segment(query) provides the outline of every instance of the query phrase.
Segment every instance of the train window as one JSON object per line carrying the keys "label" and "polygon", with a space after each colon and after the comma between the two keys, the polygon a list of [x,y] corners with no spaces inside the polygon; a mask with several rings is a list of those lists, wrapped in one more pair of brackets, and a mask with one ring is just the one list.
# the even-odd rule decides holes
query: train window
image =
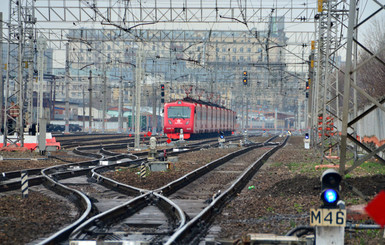
{"label": "train window", "polygon": [[169,107],[167,112],[168,116],[168,118],[190,118],[191,112],[191,111],[190,107],[182,106],[176,106],[172,107]]}

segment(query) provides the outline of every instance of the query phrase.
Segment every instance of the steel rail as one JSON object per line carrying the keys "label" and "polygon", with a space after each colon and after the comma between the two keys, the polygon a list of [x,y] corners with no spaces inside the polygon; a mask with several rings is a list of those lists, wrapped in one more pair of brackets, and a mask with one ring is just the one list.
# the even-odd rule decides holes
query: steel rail
{"label": "steel rail", "polygon": [[209,206],[204,209],[196,216],[192,219],[183,227],[173,234],[165,244],[167,245],[174,244],[198,244],[199,242],[200,236],[206,232],[210,225],[214,216],[221,210],[228,201],[235,197],[237,193],[241,191],[246,185],[249,180],[259,169],[269,157],[279,149],[285,145],[289,137],[287,137],[283,142],[275,147],[264,154],[255,162],[243,172],[231,186],[220,195],[211,202]]}
{"label": "steel rail", "polygon": [[46,168],[41,171],[43,176],[47,180],[43,183],[47,188],[52,190],[56,193],[60,195],[64,196],[76,203],[80,210],[79,210],[82,214],[77,220],[69,225],[40,242],[37,244],[56,244],[66,239],[73,230],[79,225],[92,215],[92,206],[91,202],[87,196],[81,192],[77,190],[68,187],[60,183],[50,176],[47,172],[52,172],[51,168]]}
{"label": "steel rail", "polygon": [[[38,244],[56,244],[63,241],[67,239],[72,231],[86,220],[94,215],[96,211],[94,209],[91,202],[87,196],[81,192],[75,189],[70,188],[58,182],[58,180],[88,174],[91,168],[79,169],[71,171],[60,172],[67,166],[75,166],[79,164],[68,164],[64,166],[60,165],[47,168],[41,170],[42,176],[45,180],[43,183],[47,188],[52,190],[56,193],[65,197],[76,204],[82,214],[77,220],[64,228],[58,231]],[[122,155],[110,157],[114,159],[119,159],[126,158],[126,155],[120,154]],[[98,163],[98,160],[84,162],[88,164]],[[133,164],[129,162],[130,163],[121,163],[124,164]],[[137,158],[134,156],[130,156],[128,157]]]}
{"label": "steel rail", "polygon": [[[132,158],[132,160],[136,160],[140,156],[146,156],[149,152],[139,152],[134,155],[128,154],[130,155],[107,151],[107,149],[120,149],[118,144],[118,147],[113,145],[111,146],[96,146],[92,146],[88,147],[84,146],[75,148],[73,151],[76,154],[89,157],[96,158],[96,160],[92,160],[88,161],[52,166],[58,168],[68,168],[72,166],[81,168],[85,166],[97,165],[101,159],[108,161],[116,161],[121,160],[127,158]],[[12,182],[4,182],[7,180],[21,177],[21,170],[17,171],[4,172],[0,174],[0,192],[4,192],[19,189],[21,188],[21,184],[20,180]],[[201,149],[203,144],[207,144],[212,142],[216,140],[208,140],[192,144],[185,147],[187,150],[183,151],[173,152],[173,148],[166,149],[166,151],[169,156],[176,155],[192,151],[196,151]],[[43,168],[37,168],[35,169],[26,169],[29,175],[36,175],[36,177],[29,177],[29,185],[32,186],[43,184],[44,178],[38,176]],[[86,152],[88,150],[99,150],[101,154],[96,153]],[[74,175],[67,174],[68,177],[74,177]],[[216,146],[219,144],[215,142],[212,146]],[[103,155],[111,156],[106,159]],[[236,135],[233,139],[240,139]],[[158,154],[162,152],[162,150],[158,150]],[[81,175],[80,172],[77,176]],[[269,142],[272,138],[268,140]],[[205,146],[210,147],[210,145]]]}
{"label": "steel rail", "polygon": [[[57,165],[50,167],[52,170],[59,171],[63,171],[63,169],[68,169],[72,167],[74,168],[67,173],[57,174],[56,173],[56,177],[64,178],[68,178],[85,174],[90,170],[89,166],[94,166],[99,164],[101,158],[109,161],[115,161],[127,158],[134,160],[138,157],[133,155],[118,154],[105,159],[103,155],[82,151],[77,148],[72,151],[79,155],[90,157],[96,157],[99,159],[80,162]],[[20,189],[21,187],[21,180],[19,179],[16,181],[11,181],[7,182],[7,180],[12,179],[21,178],[21,170],[17,171],[4,172],[0,174],[0,192],[3,192]],[[28,180],[29,182],[29,186],[34,186],[39,185],[43,183],[45,179],[40,175],[41,171],[45,168],[37,168],[35,169],[26,169],[29,176]],[[83,169],[87,167],[89,169]],[[81,168],[79,169],[75,168]]]}
{"label": "steel rail", "polygon": [[[151,192],[147,192],[123,204],[108,210],[93,217],[88,220],[75,229],[70,236],[70,241],[88,240],[92,238],[96,239],[98,235],[102,234],[104,235],[107,233],[101,233],[99,228],[111,226],[114,222],[115,223],[127,218],[133,215],[147,206],[154,203],[158,206],[160,210],[170,217],[172,222],[173,232],[184,226],[186,221],[186,217],[182,209],[181,209],[173,202],[164,196]],[[113,232],[108,232],[108,234],[113,234]]]}
{"label": "steel rail", "polygon": [[[185,214],[181,208],[166,197],[191,182],[208,172],[233,158],[251,150],[255,148],[267,145],[269,141],[274,140],[274,136],[262,144],[256,144],[252,146],[227,155],[217,160],[211,162],[193,172],[182,177],[168,185],[162,188],[152,191],[138,188],[117,182],[100,174],[102,172],[115,168],[116,164],[98,167],[90,171],[92,172],[91,177],[95,179],[100,184],[104,185],[109,188],[112,188],[118,192],[128,194],[141,195],[126,203],[112,209],[106,211],[90,219],[76,229],[70,236],[70,241],[77,241],[81,240],[94,239],[99,235],[111,235],[115,233],[108,232],[103,234],[97,230],[101,227],[109,226],[114,223],[131,216],[151,203],[149,202],[154,200],[154,196],[158,201],[155,202],[162,211],[170,216],[172,221],[179,220],[179,228],[174,230],[174,232],[182,228],[186,220]],[[137,162],[142,161],[146,159],[138,159]],[[196,150],[197,148],[189,149],[192,150]]]}
{"label": "steel rail", "polygon": [[262,147],[270,144],[270,141],[274,140],[278,136],[273,136],[261,144],[255,144],[247,148],[236,151],[237,152],[230,153],[201,167],[183,176],[176,180],[175,180],[164,186],[155,190],[156,192],[160,193],[165,196],[169,196],[181,188],[185,186],[213,169],[234,158],[256,148]]}
{"label": "steel rail", "polygon": [[[115,168],[117,166],[127,165],[127,163],[120,163],[118,164],[113,164],[104,166],[100,166],[95,168],[91,170],[91,175],[90,177],[96,180],[98,184],[100,184],[106,187],[117,191],[120,193],[131,195],[135,195],[135,196],[144,194],[145,193],[149,190],[134,187],[134,186],[127,185],[116,181],[110,178],[103,176],[101,173],[108,171]],[[143,159],[139,159],[129,162],[129,166],[136,167],[146,160],[146,159],[141,158]]]}

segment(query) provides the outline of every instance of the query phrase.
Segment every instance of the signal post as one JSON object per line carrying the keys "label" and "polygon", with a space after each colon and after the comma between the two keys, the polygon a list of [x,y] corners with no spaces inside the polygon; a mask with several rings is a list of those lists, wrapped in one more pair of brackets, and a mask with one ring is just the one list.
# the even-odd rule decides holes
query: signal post
{"label": "signal post", "polygon": [[344,202],[340,198],[340,193],[339,195],[340,188],[341,176],[335,169],[328,169],[321,175],[321,199],[323,203],[319,209],[310,209],[310,225],[315,227],[316,233],[315,244],[323,244],[344,245],[344,234],[346,223],[346,211]]}

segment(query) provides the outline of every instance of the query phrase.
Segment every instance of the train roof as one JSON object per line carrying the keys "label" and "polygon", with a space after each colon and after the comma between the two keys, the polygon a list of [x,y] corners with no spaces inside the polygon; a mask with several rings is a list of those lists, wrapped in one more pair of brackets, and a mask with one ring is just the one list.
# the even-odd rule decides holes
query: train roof
{"label": "train roof", "polygon": [[[185,97],[185,98],[181,100],[181,101],[193,103],[205,105],[216,107],[224,109],[229,109],[223,106],[221,106],[215,103],[205,101],[201,100],[197,100],[190,97]],[[179,101],[177,100],[175,101],[171,101],[174,102]]]}

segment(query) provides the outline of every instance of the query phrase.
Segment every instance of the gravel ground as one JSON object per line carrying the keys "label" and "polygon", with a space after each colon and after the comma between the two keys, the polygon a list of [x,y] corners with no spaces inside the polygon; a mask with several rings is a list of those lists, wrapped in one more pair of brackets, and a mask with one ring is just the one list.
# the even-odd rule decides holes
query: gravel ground
{"label": "gravel ground", "polygon": [[[15,171],[25,169],[44,168],[57,165],[66,164],[72,162],[77,162],[84,161],[89,158],[87,158],[80,156],[75,155],[71,152],[63,151],[52,152],[51,157],[43,156],[35,152],[25,151],[27,152],[10,152],[0,151],[0,155],[2,156],[4,160],[0,162],[0,173],[3,172]],[[38,160],[42,158],[47,160]],[[21,159],[23,160],[16,160]]]}
{"label": "gravel ground", "polygon": [[13,194],[0,197],[0,243],[9,245],[24,244],[49,235],[58,230],[65,224],[73,222],[73,217],[68,215],[71,211],[71,205],[66,201],[50,197],[34,192],[30,191],[28,198],[22,198],[20,194]]}
{"label": "gravel ground", "polygon": [[120,182],[137,187],[145,189],[156,189],[161,187],[172,181],[177,179],[182,176],[204,165],[229,153],[239,150],[239,148],[229,148],[225,149],[211,148],[193,152],[186,153],[178,156],[178,162],[172,164],[171,169],[167,171],[163,172],[154,172],[148,173],[145,179],[139,178],[140,168],[118,168],[115,172],[111,172],[104,174],[108,177]]}
{"label": "gravel ground", "polygon": [[[248,233],[271,233],[279,235],[284,235],[289,231],[295,227],[303,225],[309,226],[309,212],[310,208],[318,208],[322,202],[319,197],[320,189],[320,180],[323,170],[302,173],[290,170],[294,164],[300,164],[304,162],[320,162],[320,157],[311,151],[307,151],[303,149],[302,137],[291,137],[288,143],[283,149],[276,153],[268,160],[260,171],[252,178],[247,186],[255,188],[246,188],[231,202],[225,207],[214,223],[214,226],[221,226],[221,231],[217,239],[220,240],[239,240]],[[378,193],[380,189],[385,189],[385,176],[381,175],[374,175],[363,177],[351,178],[346,181],[352,184],[366,195],[371,198]],[[383,231],[372,230],[374,231],[360,231],[347,234],[345,238],[345,244],[384,244],[384,240],[381,238]],[[366,203],[355,194],[343,187],[341,193],[343,197],[350,197],[349,201],[345,200],[347,205],[350,205],[352,201]],[[362,220],[363,223],[372,223],[371,220]]]}
{"label": "gravel ground", "polygon": [[[75,207],[67,200],[63,198],[59,198],[53,193],[49,196],[30,190],[27,198],[21,198],[21,191],[13,191],[9,193],[0,193],[0,244],[14,245],[27,243],[43,237],[47,237],[57,231],[74,221],[76,217],[73,217]],[[23,169],[43,168],[51,166],[65,164],[69,162],[74,162],[85,161],[86,158],[77,156],[65,151],[52,152],[52,157],[45,160],[6,160],[0,161],[0,172],[16,171]],[[0,154],[4,159],[11,158],[22,158],[31,159],[46,158],[46,156],[42,156],[37,153],[28,151],[24,152],[6,152],[2,151]]]}

